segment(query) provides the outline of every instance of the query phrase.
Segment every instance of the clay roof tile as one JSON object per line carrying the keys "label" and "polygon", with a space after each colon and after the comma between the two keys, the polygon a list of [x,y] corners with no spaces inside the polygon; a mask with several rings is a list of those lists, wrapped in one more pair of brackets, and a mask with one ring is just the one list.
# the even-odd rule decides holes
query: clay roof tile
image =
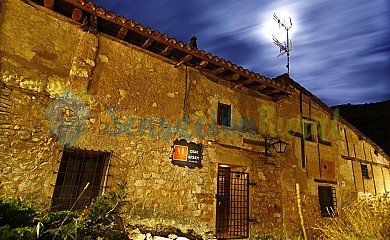
{"label": "clay roof tile", "polygon": [[87,7],[92,10],[95,11],[96,9],[96,5],[92,2],[88,2],[86,3],[86,7]]}
{"label": "clay roof tile", "polygon": [[79,3],[84,6],[85,5],[85,1],[83,0],[73,0]]}
{"label": "clay roof tile", "polygon": [[133,27],[135,26],[135,22],[131,19],[128,19],[125,23],[125,24],[130,26]]}
{"label": "clay roof tile", "polygon": [[134,26],[134,27],[142,31],[143,31],[144,28],[142,24],[138,23]]}
{"label": "clay roof tile", "polygon": [[154,30],[151,35],[159,37],[161,36],[161,34],[158,30]]}
{"label": "clay roof tile", "polygon": [[166,34],[162,34],[160,37],[160,39],[162,39],[166,41],[170,40],[169,39],[168,35]]}
{"label": "clay roof tile", "polygon": [[187,45],[186,43],[185,48],[190,51],[192,48],[188,43]]}
{"label": "clay roof tile", "polygon": [[117,16],[115,20],[120,23],[124,24],[126,22],[126,18],[123,16],[118,16],[118,18]]}
{"label": "clay roof tile", "polygon": [[149,27],[145,27],[147,28],[144,28],[143,32],[144,32],[150,35],[152,33],[152,29]]}
{"label": "clay roof tile", "polygon": [[108,11],[107,13],[106,11],[106,16],[110,19],[115,19],[116,18],[116,14],[112,11]]}
{"label": "clay roof tile", "polygon": [[96,8],[96,13],[101,15],[105,15],[106,13],[106,11],[104,7],[100,6]]}

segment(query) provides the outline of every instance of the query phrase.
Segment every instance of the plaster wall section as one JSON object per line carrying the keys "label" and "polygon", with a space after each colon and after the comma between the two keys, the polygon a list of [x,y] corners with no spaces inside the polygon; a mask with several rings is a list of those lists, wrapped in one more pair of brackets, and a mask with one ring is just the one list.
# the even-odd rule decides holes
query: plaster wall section
{"label": "plaster wall section", "polygon": [[72,56],[76,47],[72,42],[78,38],[78,30],[71,24],[62,24],[69,21],[54,13],[49,13],[33,6],[20,1],[2,1],[0,7],[1,12],[0,17],[0,80],[2,87],[0,97],[0,139],[2,173],[1,174],[1,196],[18,197],[34,200],[44,207],[49,205],[56,177],[55,173],[58,169],[60,151],[49,132],[48,121],[44,115],[44,111],[51,101],[62,92],[67,84]]}
{"label": "plaster wall section", "polygon": [[35,92],[57,96],[65,89],[68,79],[73,54],[77,47],[76,43],[81,31],[78,31],[74,25],[69,23],[69,20],[56,13],[44,11],[32,5],[26,4],[21,1],[1,1],[1,8],[0,24],[1,28],[0,48],[1,58],[1,69],[2,81],[10,87],[19,87],[22,89],[31,90]]}

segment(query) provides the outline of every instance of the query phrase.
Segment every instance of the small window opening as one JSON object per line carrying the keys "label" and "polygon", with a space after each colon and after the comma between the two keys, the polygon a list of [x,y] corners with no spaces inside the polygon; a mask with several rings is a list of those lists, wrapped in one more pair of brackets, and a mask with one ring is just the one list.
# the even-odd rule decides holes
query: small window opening
{"label": "small window opening", "polygon": [[361,164],[361,167],[362,177],[368,179],[370,178],[368,170],[368,168],[367,164]]}
{"label": "small window opening", "polygon": [[321,215],[324,217],[336,216],[337,214],[337,208],[336,191],[335,187],[327,186],[318,186],[318,191],[320,207]]}
{"label": "small window opening", "polygon": [[312,124],[310,123],[304,123],[304,139],[310,141],[314,141],[314,138],[312,132]]}
{"label": "small window opening", "polygon": [[323,141],[325,140],[324,137],[324,130],[319,122],[317,122],[317,133],[318,139],[319,141]]}
{"label": "small window opening", "polygon": [[226,126],[230,126],[231,124],[231,106],[226,104],[218,103],[218,109],[217,124],[219,125]]}

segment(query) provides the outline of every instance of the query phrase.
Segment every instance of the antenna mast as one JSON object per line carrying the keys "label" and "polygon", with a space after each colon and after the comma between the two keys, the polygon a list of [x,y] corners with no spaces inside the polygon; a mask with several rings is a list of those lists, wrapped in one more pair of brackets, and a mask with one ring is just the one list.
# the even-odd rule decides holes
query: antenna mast
{"label": "antenna mast", "polygon": [[283,23],[275,13],[273,15],[273,19],[279,24],[279,28],[282,27],[286,30],[287,34],[287,40],[283,45],[273,34],[272,38],[273,37],[274,44],[278,46],[280,50],[278,57],[286,53],[287,53],[287,62],[286,66],[288,75],[290,74],[290,52],[292,49],[292,43],[290,38],[289,40],[289,30],[292,26],[292,21],[290,17],[289,20],[289,26],[284,19]]}

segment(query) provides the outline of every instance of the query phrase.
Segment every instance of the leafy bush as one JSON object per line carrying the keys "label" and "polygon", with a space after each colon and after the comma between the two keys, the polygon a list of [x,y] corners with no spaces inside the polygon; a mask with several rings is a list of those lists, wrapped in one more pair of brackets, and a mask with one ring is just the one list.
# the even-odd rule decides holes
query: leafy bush
{"label": "leafy bush", "polygon": [[36,211],[28,204],[23,202],[19,199],[4,198],[0,198],[0,239],[16,240],[21,239],[34,239],[34,218],[36,215]]}
{"label": "leafy bush", "polygon": [[33,208],[28,204],[15,199],[5,198],[0,199],[0,239],[14,240],[25,239],[82,239],[128,239],[126,234],[123,229],[117,229],[116,224],[118,221],[121,208],[126,204],[125,182],[117,183],[117,189],[97,198],[89,207],[79,212],[68,211],[50,212],[43,214]]}
{"label": "leafy bush", "polygon": [[341,210],[339,216],[327,219],[323,219],[316,225],[321,232],[321,236],[320,239],[332,239],[336,240],[347,239],[365,239],[370,240],[379,239],[377,240],[386,239],[390,239],[390,199],[385,196],[379,196],[369,199],[359,200],[348,205]]}
{"label": "leafy bush", "polygon": [[23,203],[20,199],[2,198],[0,201],[0,226],[8,225],[12,228],[16,228],[22,226],[28,226],[33,224],[33,219],[36,213],[29,204]]}

